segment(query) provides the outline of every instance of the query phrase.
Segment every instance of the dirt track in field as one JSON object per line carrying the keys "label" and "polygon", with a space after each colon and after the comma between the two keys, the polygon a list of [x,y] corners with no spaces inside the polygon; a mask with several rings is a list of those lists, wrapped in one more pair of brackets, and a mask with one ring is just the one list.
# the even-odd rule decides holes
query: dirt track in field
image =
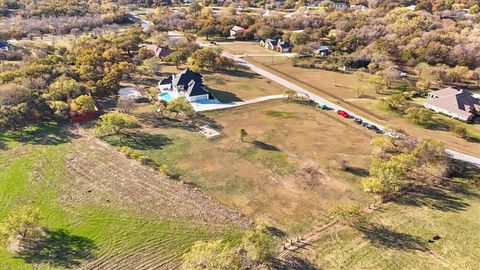
{"label": "dirt track in field", "polygon": [[137,161],[129,159],[122,154],[113,149],[107,144],[84,133],[71,147],[71,152],[67,156],[67,166],[70,172],[75,189],[69,194],[65,194],[64,201],[72,203],[90,201],[107,206],[115,205],[151,217],[171,218],[208,224],[227,225],[233,225],[244,228],[249,226],[249,220],[236,211],[230,209],[200,192],[182,183],[167,179],[157,172],[141,164]]}
{"label": "dirt track in field", "polygon": [[[71,131],[78,137],[73,140],[66,156],[66,163],[69,181],[61,198],[61,202],[74,208],[79,205],[97,205],[131,213],[144,217],[146,221],[151,220],[169,220],[188,223],[194,226],[206,226],[220,232],[228,228],[247,228],[252,222],[236,211],[230,209],[204,194],[189,186],[173,180],[167,179],[159,173],[133,160],[127,158],[107,144],[91,136],[82,129],[78,128]],[[122,228],[111,236],[111,240],[100,243],[102,249],[89,261],[84,263],[80,269],[84,270],[113,269],[177,269],[181,262],[181,256],[187,249],[191,240],[199,236],[196,232],[183,228],[178,228],[174,225],[158,230],[153,230],[135,225],[136,226]],[[130,240],[134,236],[140,236],[146,242],[132,244]],[[98,222],[106,222],[102,219]]]}

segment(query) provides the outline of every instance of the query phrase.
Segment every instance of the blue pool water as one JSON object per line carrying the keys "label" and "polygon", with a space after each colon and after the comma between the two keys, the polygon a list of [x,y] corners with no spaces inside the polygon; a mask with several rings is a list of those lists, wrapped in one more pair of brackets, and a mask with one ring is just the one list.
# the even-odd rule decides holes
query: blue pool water
{"label": "blue pool water", "polygon": [[173,98],[170,94],[171,93],[165,92],[159,94],[159,98],[167,102],[169,102],[174,99]]}

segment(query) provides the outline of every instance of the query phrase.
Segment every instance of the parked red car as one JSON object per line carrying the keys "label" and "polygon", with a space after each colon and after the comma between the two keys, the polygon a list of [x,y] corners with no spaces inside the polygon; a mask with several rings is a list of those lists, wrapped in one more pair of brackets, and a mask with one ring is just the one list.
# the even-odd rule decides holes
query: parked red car
{"label": "parked red car", "polygon": [[339,115],[345,118],[348,118],[350,115],[346,112],[342,110],[338,110],[337,113]]}

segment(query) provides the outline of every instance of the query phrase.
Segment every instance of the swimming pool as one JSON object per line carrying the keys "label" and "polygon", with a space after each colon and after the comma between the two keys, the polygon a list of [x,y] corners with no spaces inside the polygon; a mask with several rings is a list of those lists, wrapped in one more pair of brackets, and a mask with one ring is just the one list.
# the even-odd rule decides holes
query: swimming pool
{"label": "swimming pool", "polygon": [[173,98],[170,94],[171,93],[165,92],[163,92],[158,95],[159,99],[163,100],[167,102],[169,102],[174,99]]}

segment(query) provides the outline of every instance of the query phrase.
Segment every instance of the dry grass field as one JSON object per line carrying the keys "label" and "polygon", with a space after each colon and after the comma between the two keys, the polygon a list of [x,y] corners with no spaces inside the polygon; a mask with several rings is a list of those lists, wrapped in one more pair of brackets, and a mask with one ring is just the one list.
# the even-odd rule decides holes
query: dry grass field
{"label": "dry grass field", "polygon": [[[480,189],[458,183],[453,190],[440,189],[428,196],[402,200],[397,203],[389,203],[373,214],[370,219],[371,225],[359,228],[341,227],[335,232],[327,234],[304,252],[305,256],[323,269],[478,269],[478,262],[480,258],[480,238],[478,232],[480,228]],[[428,242],[435,236],[439,236],[436,240]]]}
{"label": "dry grass field", "polygon": [[[321,223],[327,210],[334,202],[343,198],[352,198],[365,202],[366,197],[361,190],[359,180],[361,175],[365,174],[371,149],[369,143],[373,134],[349,122],[340,118],[332,111],[327,112],[308,106],[282,101],[275,101],[228,110],[206,113],[206,117],[211,119],[212,125],[223,133],[223,137],[212,141],[206,139],[199,133],[179,128],[173,128],[166,124],[160,124],[160,128],[152,128],[142,131],[153,136],[164,136],[169,139],[169,143],[158,149],[144,149],[137,144],[140,138],[122,142],[139,150],[160,164],[166,164],[181,175],[182,180],[191,183],[229,207],[238,209],[253,220],[261,217],[272,221],[276,226],[289,232],[299,232],[309,229],[317,223]],[[332,160],[348,160],[348,168],[344,173],[332,166]],[[245,142],[240,142],[236,134],[240,128],[246,129],[249,134]],[[114,137],[107,140],[116,145],[122,144],[119,139]]]}
{"label": "dry grass field", "polygon": [[[435,119],[439,123],[434,129],[427,129],[413,124],[396,113],[383,109],[378,106],[378,100],[386,95],[376,94],[373,85],[361,79],[358,75],[354,74],[326,71],[318,69],[309,69],[298,67],[293,67],[289,59],[283,60],[276,58],[277,63],[271,64],[271,58],[265,57],[247,57],[246,60],[267,70],[272,73],[290,81],[306,89],[330,100],[350,110],[386,126],[402,130],[409,135],[421,138],[435,138],[442,141],[449,148],[476,156],[480,153],[480,127],[477,125],[467,125],[459,121],[451,119],[440,114],[435,114]],[[456,125],[464,125],[469,131],[472,139],[468,141],[456,137],[449,129]],[[363,92],[368,98],[357,98],[356,89],[359,87],[367,91]]]}
{"label": "dry grass field", "polygon": [[259,46],[257,42],[250,42],[246,41],[248,42],[242,42],[222,43],[218,44],[218,46],[227,52],[235,55],[252,54],[281,55],[281,53],[274,51],[269,50],[263,47]]}

